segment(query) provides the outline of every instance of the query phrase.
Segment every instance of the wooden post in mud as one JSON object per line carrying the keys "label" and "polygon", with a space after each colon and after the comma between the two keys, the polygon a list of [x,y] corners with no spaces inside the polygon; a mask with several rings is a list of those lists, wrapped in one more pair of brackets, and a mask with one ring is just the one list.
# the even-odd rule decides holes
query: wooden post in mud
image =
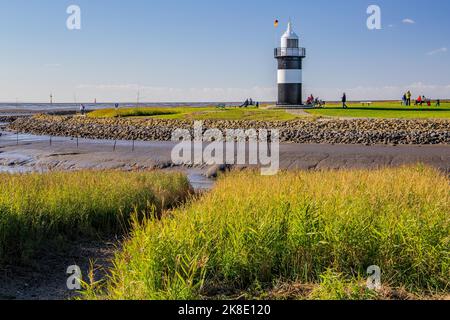
{"label": "wooden post in mud", "polygon": [[19,145],[19,131],[17,131],[16,138],[16,145]]}
{"label": "wooden post in mud", "polygon": [[114,142],[113,152],[114,151],[116,151],[116,148],[117,138]]}
{"label": "wooden post in mud", "polygon": [[77,150],[79,147],[79,139],[78,135],[76,139],[77,145]]}
{"label": "wooden post in mud", "polygon": [[52,136],[50,136],[49,144],[51,147],[52,143]]}
{"label": "wooden post in mud", "polygon": [[134,152],[135,148],[135,141],[133,138],[132,143],[132,152]]}

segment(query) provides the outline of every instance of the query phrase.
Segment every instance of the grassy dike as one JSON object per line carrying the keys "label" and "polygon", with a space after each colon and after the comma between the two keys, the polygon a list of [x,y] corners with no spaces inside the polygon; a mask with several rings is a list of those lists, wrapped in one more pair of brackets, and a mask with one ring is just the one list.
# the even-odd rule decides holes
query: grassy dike
{"label": "grassy dike", "polygon": [[93,111],[87,114],[89,118],[143,118],[166,119],[191,120],[230,120],[281,121],[287,121],[296,119],[301,117],[288,113],[284,110],[271,110],[253,107],[243,108],[230,107],[224,108],[212,107],[185,107],[163,108],[144,107],[113,109],[102,109]]}
{"label": "grassy dike", "polygon": [[315,116],[322,117],[334,117],[345,118],[349,117],[362,118],[380,118],[411,119],[450,119],[450,103],[446,102],[442,102],[440,107],[435,107],[435,102],[434,100],[430,107],[425,104],[422,106],[402,106],[400,102],[376,102],[370,106],[359,103],[348,103],[348,109],[343,109],[341,104],[331,103],[326,105],[325,108],[309,110],[307,112]]}
{"label": "grassy dike", "polygon": [[0,174],[0,266],[5,263],[26,263],[41,250],[62,247],[69,240],[124,232],[130,224],[130,216],[132,212],[160,213],[163,209],[170,208],[185,200],[191,190],[186,178],[180,174],[147,173],[107,171],[81,171],[79,172],[55,172],[40,174]]}
{"label": "grassy dike", "polygon": [[195,201],[169,213],[160,221],[151,218],[142,224],[136,224],[132,236],[116,256],[111,274],[106,283],[89,285],[85,294],[86,299],[195,299],[244,296],[248,298],[281,297],[270,294],[285,284],[308,289],[295,294],[294,299],[345,299],[378,298],[379,294],[365,288],[366,270],[368,266],[377,265],[382,269],[382,288],[400,288],[415,295],[448,294],[450,271],[450,216],[450,189],[447,177],[432,169],[418,166],[413,167],[372,171],[288,172],[272,177],[264,177],[252,172],[235,172],[219,180],[214,190]]}
{"label": "grassy dike", "polygon": [[[113,108],[92,111],[87,116],[91,118],[143,118],[166,119],[195,120],[238,120],[287,121],[306,117],[305,116],[295,115],[284,110],[266,109],[264,105],[259,108],[252,107],[244,108],[229,107],[221,109],[213,106],[209,107],[182,107],[166,108],[144,107],[112,109]],[[435,100],[431,106],[424,105],[422,106],[402,106],[400,102],[382,102],[378,101],[370,105],[364,105],[360,102],[348,102],[349,109],[343,109],[341,103],[327,103],[324,108],[309,109],[305,110],[305,114],[314,117],[361,118],[392,119],[450,119],[450,102],[442,102],[440,107],[435,107]]]}

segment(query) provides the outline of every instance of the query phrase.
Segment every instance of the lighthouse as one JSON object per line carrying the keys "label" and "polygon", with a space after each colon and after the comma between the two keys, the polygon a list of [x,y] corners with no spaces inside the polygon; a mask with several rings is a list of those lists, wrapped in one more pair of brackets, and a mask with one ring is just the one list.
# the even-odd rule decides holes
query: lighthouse
{"label": "lighthouse", "polygon": [[277,77],[278,89],[278,98],[277,105],[291,107],[302,106],[302,61],[306,56],[306,49],[299,47],[299,37],[293,30],[291,21],[290,23],[289,21],[287,29],[281,38],[281,47],[275,49],[275,57],[278,62],[278,73]]}

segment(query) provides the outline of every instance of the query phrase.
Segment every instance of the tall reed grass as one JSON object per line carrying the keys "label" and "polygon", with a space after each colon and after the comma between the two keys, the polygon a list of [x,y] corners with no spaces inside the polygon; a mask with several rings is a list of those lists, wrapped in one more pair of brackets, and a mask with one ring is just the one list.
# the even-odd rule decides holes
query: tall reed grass
{"label": "tall reed grass", "polygon": [[69,240],[124,231],[129,223],[132,211],[143,212],[161,212],[161,210],[178,204],[186,198],[190,189],[187,179],[179,174],[146,173],[107,171],[80,171],[78,172],[61,172],[22,174],[0,174],[0,263],[25,262],[37,251],[49,245],[63,245],[65,240]]}
{"label": "tall reed grass", "polygon": [[273,177],[264,177],[252,172],[235,172],[220,180],[212,192],[195,202],[174,211],[160,222],[152,218],[143,224],[136,224],[131,238],[117,256],[109,280],[102,286],[89,286],[85,298],[132,299],[200,299],[213,288],[243,290],[262,287],[269,288],[276,282],[283,281],[319,285],[319,290],[313,291],[320,297],[327,297],[328,287],[334,287],[335,292],[343,292],[344,284],[365,279],[367,266],[376,265],[382,269],[382,285],[392,287],[401,287],[415,293],[444,292],[449,291],[450,225],[450,189],[448,179],[433,169],[418,166],[397,169],[315,172],[282,173]]}

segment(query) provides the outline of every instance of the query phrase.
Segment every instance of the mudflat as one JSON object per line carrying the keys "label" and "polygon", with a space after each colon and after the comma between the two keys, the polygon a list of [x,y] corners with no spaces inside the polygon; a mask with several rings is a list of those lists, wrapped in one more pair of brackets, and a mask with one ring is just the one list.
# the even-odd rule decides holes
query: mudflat
{"label": "mudflat", "polygon": [[[168,141],[138,141],[133,144],[131,141],[119,141],[80,139],[62,138],[54,137],[50,142],[50,137],[40,136],[19,136],[18,144],[14,133],[3,132],[0,142],[0,166],[6,171],[53,170],[104,169],[142,170],[149,169],[174,169],[178,168],[171,162],[171,152],[176,143]],[[411,164],[421,163],[432,166],[446,172],[450,172],[450,145],[400,145],[396,146],[384,145],[375,145],[367,146],[363,145],[327,144],[280,144],[280,168],[290,170],[300,169],[304,170],[317,169],[341,169],[364,168],[374,169],[384,167],[392,167]],[[198,170],[208,170],[207,166],[197,166]],[[193,169],[184,166],[177,169]]]}

